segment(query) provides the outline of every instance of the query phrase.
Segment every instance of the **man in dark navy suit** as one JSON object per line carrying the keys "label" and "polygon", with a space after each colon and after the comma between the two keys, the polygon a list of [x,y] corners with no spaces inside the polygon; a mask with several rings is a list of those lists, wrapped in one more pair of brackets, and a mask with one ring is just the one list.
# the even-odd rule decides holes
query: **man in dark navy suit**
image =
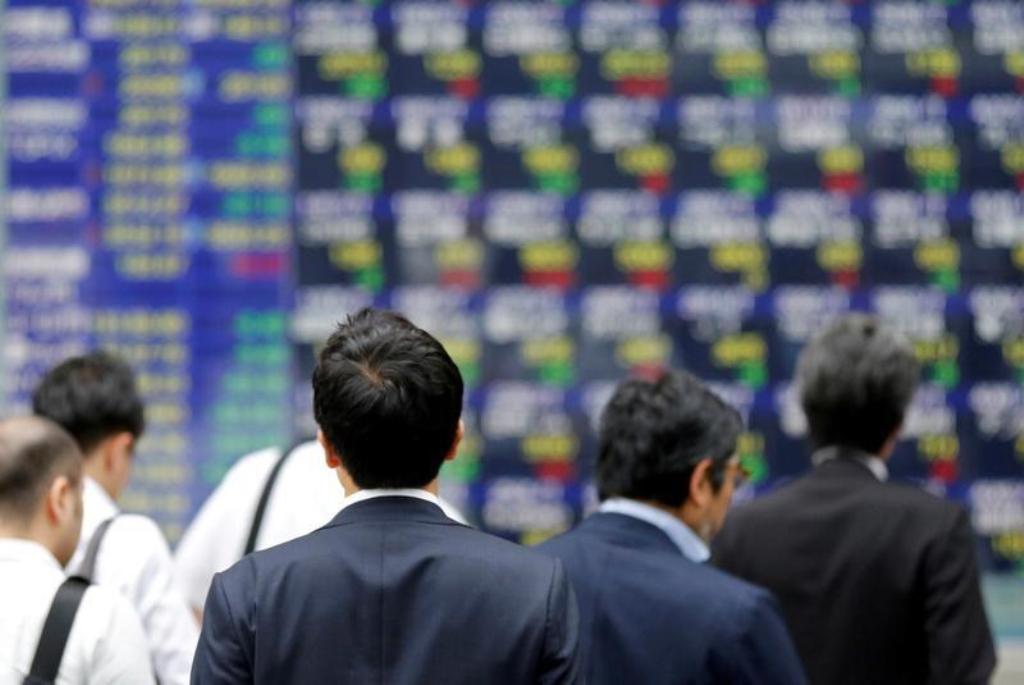
{"label": "man in dark navy suit", "polygon": [[578,616],[568,581],[560,562],[451,521],[437,504],[437,475],[444,460],[453,458],[461,436],[462,376],[437,340],[396,314],[365,309],[338,327],[322,351],[313,378],[315,416],[328,463],[348,495],[340,512],[328,525],[302,538],[250,555],[215,577],[206,604],[204,622],[192,674],[193,684],[293,683],[404,684],[410,683],[485,684],[580,683],[578,659]]}
{"label": "man in dark navy suit", "polygon": [[632,683],[659,685],[699,683],[748,683],[796,685],[805,681],[802,670],[773,598],[765,591],[734,578],[704,563],[709,557],[707,543],[721,525],[740,474],[735,452],[741,423],[739,415],[688,373],[669,372],[656,381],[630,380],[620,385],[602,415],[596,479],[602,503],[599,510],[570,532],[541,545],[539,550],[563,560],[579,600],[583,657],[587,682],[594,685]]}

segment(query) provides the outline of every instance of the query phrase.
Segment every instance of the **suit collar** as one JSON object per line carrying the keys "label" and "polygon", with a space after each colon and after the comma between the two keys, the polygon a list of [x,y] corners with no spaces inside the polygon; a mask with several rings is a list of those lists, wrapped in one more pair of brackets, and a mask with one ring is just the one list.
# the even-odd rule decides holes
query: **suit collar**
{"label": "suit collar", "polygon": [[618,546],[648,551],[659,551],[687,558],[670,538],[655,525],[625,514],[599,511],[586,518],[581,525],[580,529]]}
{"label": "suit collar", "polygon": [[875,456],[854,448],[839,446],[831,446],[816,450],[812,456],[812,462],[815,466],[814,473],[823,476],[847,476],[871,480],[877,482],[885,482],[888,478],[888,470],[884,462]]}
{"label": "suit collar", "polygon": [[461,525],[446,516],[439,506],[423,499],[400,495],[398,496],[382,496],[355,502],[343,508],[325,527],[333,527],[353,523],[389,521],[411,521],[455,525]]}
{"label": "suit collar", "polygon": [[359,502],[382,497],[409,497],[418,499],[429,502],[441,507],[440,499],[432,493],[426,490],[418,488],[375,488],[373,489],[362,489],[348,496],[342,501],[340,510]]}
{"label": "suit collar", "polygon": [[693,561],[700,563],[709,560],[710,553],[706,544],[687,524],[668,513],[645,503],[625,498],[614,497],[604,501],[598,510],[605,513],[619,513],[646,522],[658,528],[673,542],[684,555]]}

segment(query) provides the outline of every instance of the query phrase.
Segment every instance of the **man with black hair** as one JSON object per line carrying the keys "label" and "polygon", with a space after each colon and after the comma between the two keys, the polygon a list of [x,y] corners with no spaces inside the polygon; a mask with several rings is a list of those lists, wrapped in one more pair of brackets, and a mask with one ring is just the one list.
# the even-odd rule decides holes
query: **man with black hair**
{"label": "man with black hair", "polygon": [[814,450],[811,473],[731,513],[714,549],[715,563],[725,570],[775,591],[811,681],[831,685],[874,683],[987,683],[995,665],[992,640],[981,597],[971,527],[964,508],[913,487],[889,483],[886,461],[892,452],[919,380],[919,368],[910,344],[870,316],[855,313],[837,321],[809,343],[799,358],[796,382]]}
{"label": "man with black hair", "polygon": [[643,683],[647,685],[668,685],[688,683],[748,683],[792,685],[804,682],[803,672],[771,595],[704,564],[709,556],[707,545],[722,524],[741,471],[735,452],[741,426],[739,414],[688,373],[668,372],[657,380],[631,379],[619,385],[602,415],[596,478],[601,504],[598,512],[585,519],[576,529],[542,544],[538,549],[563,561],[579,601],[581,620],[581,647],[588,684]]}
{"label": "man with black hair", "polygon": [[437,477],[443,462],[454,457],[462,432],[463,382],[456,366],[438,341],[397,314],[367,309],[347,319],[326,342],[313,376],[314,410],[327,467],[323,477],[337,479],[348,495],[335,519],[317,531],[281,545],[249,555],[214,578],[205,607],[204,622],[193,671],[194,685],[262,683],[375,683],[518,684],[578,682],[576,607],[561,563],[452,521],[437,504]]}
{"label": "man with black hair", "polygon": [[[0,421],[0,684],[55,682],[68,685],[147,685],[152,679],[142,628],[128,601],[109,590],[65,580],[63,569],[77,546],[82,520],[82,456],[72,438],[54,423],[34,416]],[[67,613],[50,612],[57,596]],[[58,615],[70,616],[71,622],[54,620]]]}
{"label": "man with black hair", "polygon": [[129,482],[136,445],[145,428],[144,409],[132,370],[122,360],[106,352],[99,351],[65,360],[46,373],[33,393],[33,412],[59,424],[75,439],[84,457],[84,513],[81,539],[68,567],[72,573],[84,575],[97,584],[116,590],[133,604],[145,628],[153,670],[162,685],[188,683],[192,657],[198,638],[198,628],[174,576],[173,561],[166,541],[155,522],[145,516],[121,513],[115,503]]}

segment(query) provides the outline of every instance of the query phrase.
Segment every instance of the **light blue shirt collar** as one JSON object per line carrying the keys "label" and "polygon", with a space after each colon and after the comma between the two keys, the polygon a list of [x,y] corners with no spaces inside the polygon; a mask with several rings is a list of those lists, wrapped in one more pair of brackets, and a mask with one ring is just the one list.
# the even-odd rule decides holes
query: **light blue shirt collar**
{"label": "light blue shirt collar", "polygon": [[657,508],[638,501],[614,496],[602,502],[598,510],[604,513],[614,513],[631,517],[645,522],[658,528],[676,545],[684,556],[697,563],[706,562],[710,557],[710,552],[706,543],[683,522],[670,514]]}

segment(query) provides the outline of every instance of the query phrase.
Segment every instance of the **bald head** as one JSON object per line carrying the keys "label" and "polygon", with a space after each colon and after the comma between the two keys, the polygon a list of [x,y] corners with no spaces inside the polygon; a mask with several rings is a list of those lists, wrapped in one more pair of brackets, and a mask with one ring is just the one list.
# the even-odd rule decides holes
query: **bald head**
{"label": "bald head", "polygon": [[83,457],[73,438],[54,422],[38,417],[19,417],[0,421],[0,520],[12,523],[27,523],[35,516],[54,478],[63,476],[76,485],[81,478]]}

